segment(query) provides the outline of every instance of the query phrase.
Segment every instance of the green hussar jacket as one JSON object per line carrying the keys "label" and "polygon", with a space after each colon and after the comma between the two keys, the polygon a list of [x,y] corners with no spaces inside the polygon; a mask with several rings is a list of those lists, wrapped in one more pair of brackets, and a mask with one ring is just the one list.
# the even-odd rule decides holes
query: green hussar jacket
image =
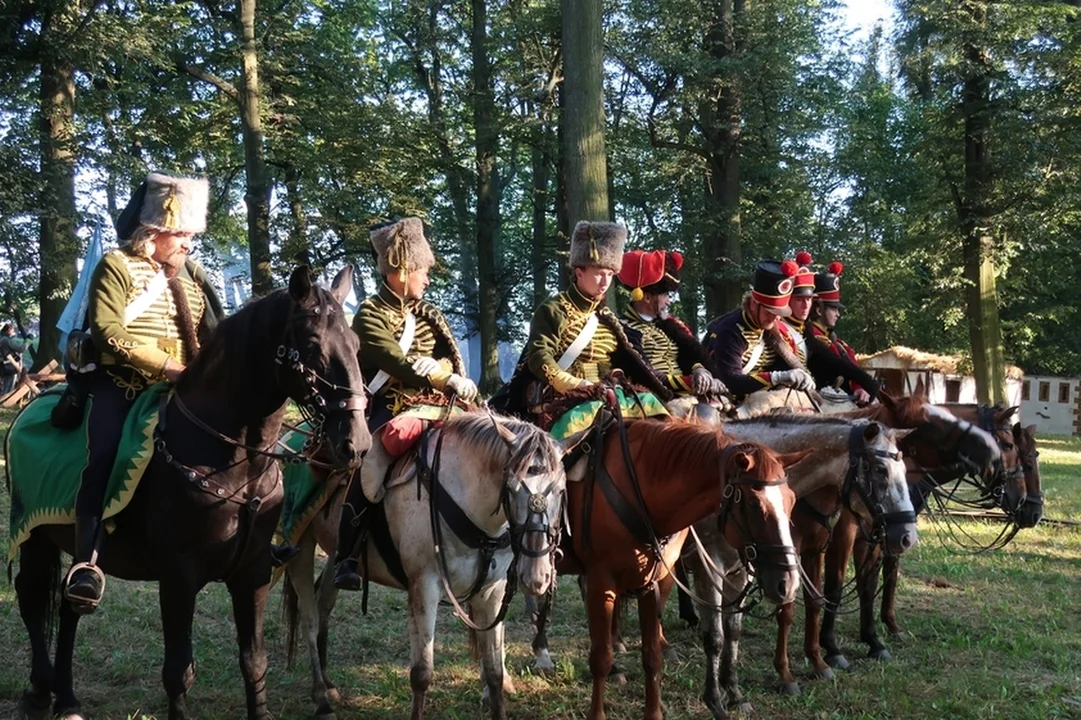
{"label": "green hussar jacket", "polygon": [[[402,300],[384,283],[377,294],[361,303],[352,325],[360,340],[360,362],[366,382],[370,383],[381,370],[390,377],[372,401],[390,404],[396,408],[404,400],[431,389],[442,391],[452,373],[466,376],[464,362],[454,337],[441,312],[432,304],[423,300]],[[439,361],[441,368],[428,376],[422,376],[413,371],[412,364],[417,358],[427,356]],[[398,343],[403,333],[407,313],[412,313],[416,321],[414,338],[409,348],[403,352]]]}
{"label": "green hussar jacket", "polygon": [[[89,290],[88,321],[89,331],[100,353],[103,365],[125,366],[133,368],[150,380],[161,379],[168,358],[185,365],[190,361],[196,349],[186,347],[180,327],[177,307],[172,292],[166,286],[147,309],[129,323],[125,323],[125,311],[129,304],[142,295],[161,267],[151,259],[133,254],[125,247],[108,252],[95,269]],[[184,292],[196,333],[210,321],[217,305],[216,297],[209,304],[201,283],[192,278],[191,268],[202,269],[190,261],[178,276]]]}

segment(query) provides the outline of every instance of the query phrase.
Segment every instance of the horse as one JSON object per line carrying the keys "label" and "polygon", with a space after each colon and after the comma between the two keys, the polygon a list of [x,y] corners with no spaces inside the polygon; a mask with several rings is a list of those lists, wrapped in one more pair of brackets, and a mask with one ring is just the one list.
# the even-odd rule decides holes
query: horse
{"label": "horse", "polygon": [[[913,501],[918,514],[935,485],[949,482],[968,472],[977,478],[981,497],[997,501],[1010,518],[1026,506],[1028,476],[1019,453],[1014,427],[1008,422],[1017,408],[993,408],[959,404],[927,405],[919,394],[910,401],[922,414],[892,417],[895,427],[916,427],[902,444]],[[843,513],[833,533],[827,555],[825,593],[828,600],[821,631],[822,643],[831,667],[845,670],[849,665],[836,640],[835,625],[844,576],[850,557],[855,559],[857,592],[860,604],[860,638],[868,647],[868,658],[887,661],[892,657],[878,635],[874,615],[874,598],[878,590],[880,567],[883,576],[882,613],[883,622],[894,636],[900,633],[895,608],[900,558],[866,542],[850,514]],[[1037,468],[1035,484],[1038,493],[1039,481]]]}
{"label": "horse", "polygon": [[[470,627],[471,644],[479,650],[484,693],[492,718],[505,719],[504,682],[510,690],[509,676],[505,676],[503,617],[515,587],[520,585],[528,595],[544,595],[555,581],[555,553],[559,544],[566,487],[561,445],[537,427],[510,417],[471,412],[453,416],[442,425],[434,446],[429,441],[419,449],[422,466],[407,453],[392,468],[381,505],[371,508],[371,541],[361,552],[369,578],[379,584],[408,591],[413,720],[423,717],[426,695],[432,680],[434,635],[438,605],[445,591],[458,610],[458,600],[469,605],[470,616],[459,615]],[[312,696],[318,720],[333,720],[338,693],[327,675],[327,625],[339,591],[333,586],[333,563],[326,563],[315,590],[314,555],[317,544],[332,558],[336,549],[339,511],[345,494],[342,487],[327,513],[320,512],[298,541],[300,551],[286,566],[285,604],[289,630],[290,661],[298,624],[304,627],[313,674]]]}
{"label": "horse", "polygon": [[[330,291],[314,286],[306,267],[299,267],[290,276],[289,287],[254,301],[220,323],[161,407],[152,457],[127,507],[115,517],[115,531],[104,536],[100,567],[106,574],[125,579],[158,582],[165,651],[162,679],[169,700],[169,720],[187,718],[185,695],[194,678],[191,632],[197,592],[211,581],[224,581],[231,595],[249,720],[269,718],[265,687],[267,666],[262,620],[270,576],[270,548],[281,505],[279,455],[274,451],[289,398],[312,411],[325,453],[336,468],[355,468],[372,443],[363,418],[362,376],[357,359],[358,341],[345,322],[341,303],[353,283],[351,266],[338,273]],[[55,716],[71,720],[83,717],[73,688],[72,658],[79,615],[59,595],[61,549],[70,553],[75,543],[71,525],[38,525],[19,548],[19,570],[15,583],[19,607],[32,647],[31,683],[19,702],[19,717],[34,720]],[[55,667],[50,660],[48,646],[58,602],[59,626]],[[21,463],[13,449],[9,468]],[[7,479],[17,493],[18,474]]]}
{"label": "horse", "polygon": [[[865,520],[872,533],[897,553],[913,548],[918,537],[903,466],[896,444],[900,434],[876,422],[856,421],[818,415],[780,416],[726,422],[723,431],[736,439],[755,438],[776,452],[804,451],[811,447],[810,455],[788,470],[789,483],[798,500],[792,515],[794,543],[801,556],[804,573],[803,589],[806,602],[805,651],[816,677],[832,677],[818,645],[816,599],[820,598],[821,558],[828,534],[828,518],[846,506]],[[716,519],[708,518],[695,526],[705,545],[697,556],[687,554],[694,571],[696,591],[705,598],[703,640],[706,653],[706,683],[703,700],[716,719],[727,717],[721,691],[723,686],[729,705],[750,709],[739,688],[736,667],[742,620],[740,604],[748,591],[748,575],[736,562],[726,540],[711,530]],[[794,613],[794,602],[783,603],[778,612],[778,637],[774,663],[784,691],[795,694],[799,687],[788,668],[787,640]],[[723,587],[718,587],[705,570],[707,562],[725,568]]]}
{"label": "horse", "polygon": [[1043,517],[1043,499],[1042,484],[1038,459],[1039,455],[1035,435],[1036,425],[1022,426],[1019,422],[1013,425],[1014,441],[1021,461],[1026,487],[1026,494],[1024,502],[1015,512],[1014,519],[1018,526],[1023,529],[1035,527]]}
{"label": "horse", "polygon": [[[585,574],[586,607],[591,639],[590,662],[593,689],[588,719],[604,720],[604,691],[613,663],[611,631],[616,600],[622,593],[637,592],[646,687],[645,719],[661,718],[660,681],[662,657],[656,588],[678,556],[688,527],[724,504],[731,509],[723,531],[729,542],[757,570],[767,600],[780,605],[794,597],[799,583],[787,517],[795,500],[785,483],[784,468],[800,460],[802,453],[780,456],[755,443],[737,443],[715,429],[673,421],[640,420],[625,423],[622,429],[599,422],[589,431],[592,452],[573,463],[568,473],[568,507],[569,538],[566,555],[557,567],[562,574]],[[543,602],[534,645],[539,661],[548,657],[544,628],[550,604]]]}

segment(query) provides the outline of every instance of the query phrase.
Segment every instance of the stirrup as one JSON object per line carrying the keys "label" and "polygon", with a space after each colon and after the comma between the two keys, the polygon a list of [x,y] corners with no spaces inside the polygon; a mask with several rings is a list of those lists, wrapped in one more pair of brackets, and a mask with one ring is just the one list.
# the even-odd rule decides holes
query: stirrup
{"label": "stirrup", "polygon": [[[72,565],[65,579],[64,596],[71,604],[74,611],[78,614],[90,614],[95,611],[103,598],[106,582],[106,576],[98,566],[89,562],[80,562]],[[100,583],[99,595],[95,598],[91,598],[78,595],[73,595],[69,592],[71,583],[76,572],[81,570],[91,570],[96,576]]]}

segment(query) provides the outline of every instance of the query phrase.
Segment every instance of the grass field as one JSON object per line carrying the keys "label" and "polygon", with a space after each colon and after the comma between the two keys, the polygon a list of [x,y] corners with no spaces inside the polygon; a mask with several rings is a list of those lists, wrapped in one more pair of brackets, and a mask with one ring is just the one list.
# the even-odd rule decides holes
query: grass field
{"label": "grass field", "polygon": [[[941,544],[933,526],[921,519],[921,542],[905,560],[897,605],[904,636],[887,642],[895,659],[887,664],[857,659],[852,670],[829,682],[802,681],[804,694],[792,699],[775,694],[772,664],[773,623],[754,619],[746,621],[741,666],[742,687],[761,718],[1081,718],[1081,528],[1044,525],[1021,533],[1009,547],[999,553],[973,557],[954,555]],[[76,688],[85,709],[94,720],[165,717],[166,700],[160,681],[162,647],[155,586],[111,580],[101,610],[82,624],[76,652]],[[410,702],[405,594],[374,589],[368,617],[361,616],[359,597],[343,593],[331,632],[331,671],[344,696],[339,718],[406,718]],[[529,624],[519,601],[508,616],[508,666],[518,688],[507,707],[511,718],[584,718],[589,703],[588,638],[584,615],[572,578],[562,580],[551,639],[558,670],[553,678],[534,677],[529,671]],[[243,694],[227,595],[217,584],[202,592],[194,625],[197,678],[188,700],[194,718],[244,718]],[[437,634],[435,680],[429,698],[429,718],[481,718],[480,687],[476,666],[469,658],[465,629],[444,610]],[[286,670],[279,592],[274,590],[266,618],[270,706],[276,718],[288,720],[310,717],[309,671],[306,659]],[[709,718],[698,698],[703,680],[703,655],[696,635],[680,626],[673,603],[665,618],[680,661],[665,665],[664,695],[668,718]],[[1081,440],[1049,439],[1040,445],[1048,517],[1081,519]],[[29,674],[28,645],[11,586],[0,580],[0,719],[11,718]],[[643,696],[637,648],[620,661],[630,676],[628,685],[608,689],[609,718],[635,718],[641,715]],[[844,615],[839,622],[840,639],[850,660],[864,657],[855,615]],[[800,654],[802,620],[797,620],[792,642],[794,670],[806,673]],[[6,548],[8,496],[0,492],[0,524]],[[990,539],[997,529],[973,523],[973,531]],[[629,620],[628,639],[638,630],[636,620]],[[0,427],[5,430],[11,416],[1,416]]]}

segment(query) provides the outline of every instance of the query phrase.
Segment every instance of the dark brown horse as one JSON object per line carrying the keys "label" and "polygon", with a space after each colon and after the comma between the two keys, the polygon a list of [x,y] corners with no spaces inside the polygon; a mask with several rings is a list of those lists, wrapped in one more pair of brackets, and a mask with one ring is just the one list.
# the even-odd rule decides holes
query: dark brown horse
{"label": "dark brown horse", "polygon": [[[270,546],[282,503],[281,474],[275,449],[288,399],[296,401],[321,426],[322,454],[336,468],[355,468],[372,443],[363,418],[363,382],[357,358],[358,341],[345,322],[341,302],[351,287],[352,269],[339,272],[330,291],[313,286],[307,267],[294,270],[288,287],[253,302],[222,322],[184,374],[160,418],[155,453],[128,507],[116,516],[116,528],[102,543],[101,570],[118,578],[158,582],[165,647],[162,680],[169,698],[169,720],[186,718],[185,695],[194,678],[191,631],[197,593],[210,582],[224,580],[232,599],[249,720],[268,718],[262,617],[270,578]],[[74,535],[70,526],[45,525],[35,528],[20,550],[16,587],[19,607],[33,647],[30,683],[19,704],[20,717],[35,719],[50,717],[81,718],[72,679],[72,656],[79,617],[58,595],[62,550],[72,552]],[[60,617],[55,668],[49,658],[49,638],[57,604]]]}
{"label": "dark brown horse", "polygon": [[[789,512],[795,499],[785,483],[784,467],[801,459],[804,453],[781,457],[756,443],[735,443],[717,430],[680,423],[637,421],[626,424],[626,453],[616,428],[606,432],[595,472],[568,484],[568,519],[573,550],[558,570],[586,576],[586,606],[591,638],[590,667],[594,684],[588,719],[604,720],[604,691],[613,660],[611,629],[617,597],[628,592],[638,592],[646,691],[645,719],[661,719],[660,688],[662,656],[656,585],[665,579],[681,548],[688,526],[716,512],[724,500],[729,505],[723,536],[746,559],[751,556],[767,601],[778,604],[792,600],[799,584],[789,529]],[[583,476],[578,466],[567,474],[570,480]]]}
{"label": "dark brown horse", "polygon": [[[1016,408],[984,408],[974,405],[949,404],[936,406],[927,405],[921,396],[884,403],[883,421],[902,428],[915,428],[902,445],[914,504],[918,513],[935,487],[969,474],[976,478],[980,496],[996,503],[1011,516],[1027,506],[1027,480],[1011,420]],[[883,575],[882,600],[882,620],[893,635],[900,632],[895,613],[895,601],[899,572],[900,557],[867,542],[856,520],[849,513],[843,513],[834,531],[827,554],[825,592],[827,604],[821,630],[821,638],[827,661],[835,668],[845,669],[849,664],[836,642],[835,624],[842,594],[843,581],[850,556],[855,558],[856,578],[855,582],[860,604],[860,637],[869,647],[868,657],[889,661],[890,654],[878,636],[874,614],[874,598],[878,591],[880,567]],[[988,443],[987,437],[993,441],[999,460],[979,447]],[[888,412],[902,406],[908,406],[904,412]],[[1037,468],[1035,484],[1039,483]]]}

